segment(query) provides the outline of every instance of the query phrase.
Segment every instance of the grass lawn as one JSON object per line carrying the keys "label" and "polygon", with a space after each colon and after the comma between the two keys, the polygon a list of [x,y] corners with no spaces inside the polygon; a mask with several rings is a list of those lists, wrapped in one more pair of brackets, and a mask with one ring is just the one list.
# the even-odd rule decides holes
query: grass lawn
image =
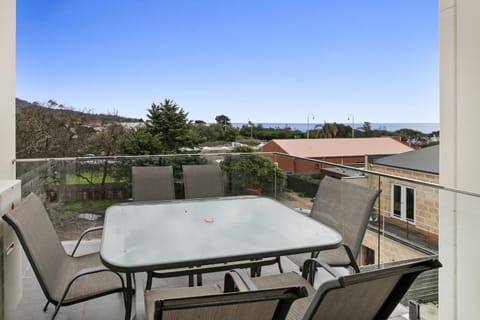
{"label": "grass lawn", "polygon": [[[73,174],[67,174],[66,181],[67,185],[76,185],[101,184],[103,176],[103,174],[99,172],[86,172],[82,174],[83,177]],[[111,176],[107,175],[105,183],[123,183],[127,182],[126,177],[123,177],[118,180]],[[58,176],[56,179],[52,177],[47,177],[44,183],[47,185],[59,185]]]}
{"label": "grass lawn", "polygon": [[[92,183],[95,184],[99,184],[102,182],[103,174],[99,172],[94,172],[96,173],[86,173],[82,174],[86,179],[83,178],[76,175],[70,174],[67,175],[67,185],[84,184],[88,184]],[[121,178],[119,182],[117,179],[116,181],[114,177],[110,176],[107,175],[105,182],[108,183],[123,182],[127,182],[126,178]]]}
{"label": "grass lawn", "polygon": [[64,211],[80,213],[88,212],[97,213],[104,213],[105,209],[111,205],[116,203],[120,201],[106,200],[94,200],[90,201],[69,201],[65,202],[63,207]]}

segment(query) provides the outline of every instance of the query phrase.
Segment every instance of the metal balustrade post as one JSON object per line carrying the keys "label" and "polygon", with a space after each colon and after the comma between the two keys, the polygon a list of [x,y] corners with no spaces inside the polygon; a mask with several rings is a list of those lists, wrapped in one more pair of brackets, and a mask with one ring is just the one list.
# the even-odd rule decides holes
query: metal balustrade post
{"label": "metal balustrade post", "polygon": [[[379,196],[378,199],[378,214],[377,231],[378,229],[377,236],[377,260],[378,268],[380,268],[381,262],[381,245],[380,247],[381,241],[381,230],[380,226],[383,220],[383,218],[381,214],[381,196]],[[381,176],[378,176],[378,190],[381,190]]]}

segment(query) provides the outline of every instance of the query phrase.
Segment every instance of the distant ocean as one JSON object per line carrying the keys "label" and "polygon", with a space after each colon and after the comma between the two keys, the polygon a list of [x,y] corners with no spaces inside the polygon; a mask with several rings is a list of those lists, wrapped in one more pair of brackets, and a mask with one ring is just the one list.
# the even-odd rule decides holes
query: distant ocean
{"label": "distant ocean", "polygon": [[[440,127],[439,123],[371,123],[371,129],[383,129],[391,132],[396,131],[400,129],[410,129],[418,131],[425,133],[430,133],[434,131],[439,131]],[[293,130],[298,130],[306,132],[307,127],[307,123],[254,123],[254,125],[262,124],[263,127],[268,128],[284,128],[288,127]],[[323,123],[310,123],[308,126],[312,131],[316,125],[321,126]],[[246,123],[233,123],[232,125],[236,127],[241,127],[242,125],[246,125]],[[363,127],[363,123],[361,124],[355,124],[355,129],[359,129]],[[344,125],[351,126],[351,123],[344,123]]]}

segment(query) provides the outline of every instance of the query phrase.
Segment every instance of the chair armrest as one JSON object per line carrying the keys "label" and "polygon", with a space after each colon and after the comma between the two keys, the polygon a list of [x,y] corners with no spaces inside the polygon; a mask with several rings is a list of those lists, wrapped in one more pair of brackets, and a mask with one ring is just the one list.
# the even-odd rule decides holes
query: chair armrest
{"label": "chair armrest", "polygon": [[257,288],[250,278],[240,269],[233,269],[225,274],[224,285],[224,292],[244,291],[248,291],[257,290]]}
{"label": "chair armrest", "polygon": [[80,243],[86,235],[92,232],[100,230],[103,230],[103,226],[96,226],[98,227],[94,227],[86,229],[81,235],[78,240],[71,254],[69,255],[73,257],[80,244]]}
{"label": "chair armrest", "polygon": [[[356,273],[360,273],[360,270],[358,265],[356,261],[356,259],[348,245],[344,243],[340,244],[344,249],[349,261],[347,264],[342,264],[336,265],[338,264],[332,264],[332,266],[340,266],[345,267],[349,266],[352,267],[355,272]],[[320,251],[315,251],[317,252],[312,252],[312,258],[318,258]]]}
{"label": "chair armrest", "polygon": [[[321,267],[329,273],[335,278],[342,276],[333,269],[331,265],[330,265],[318,258],[316,257],[305,260],[302,270],[302,277],[307,280],[312,286],[314,281],[317,267]],[[350,248],[346,244],[342,244],[343,247],[349,259],[349,263],[341,266],[344,267],[348,267],[348,266],[352,267],[355,273],[361,273],[355,258]],[[334,267],[338,265],[333,264]]]}
{"label": "chair armrest", "polygon": [[308,280],[313,287],[317,267],[321,267],[322,268],[326,271],[334,278],[341,276],[338,272],[336,272],[333,268],[323,261],[317,258],[312,258],[305,260],[302,270],[302,277],[307,280]]}

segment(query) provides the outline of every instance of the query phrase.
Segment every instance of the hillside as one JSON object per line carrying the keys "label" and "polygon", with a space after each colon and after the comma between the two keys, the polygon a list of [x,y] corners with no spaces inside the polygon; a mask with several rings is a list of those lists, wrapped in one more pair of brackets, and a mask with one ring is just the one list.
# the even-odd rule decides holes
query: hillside
{"label": "hillside", "polygon": [[16,97],[16,107],[17,111],[24,108],[31,106],[39,107],[45,109],[46,114],[54,114],[64,112],[66,110],[74,116],[76,116],[80,119],[86,123],[99,122],[103,123],[118,122],[143,122],[142,119],[129,118],[116,115],[100,114],[85,112],[77,111],[73,109],[69,108],[65,109],[47,107],[37,103],[33,103]]}
{"label": "hillside", "polygon": [[16,99],[16,108],[18,109],[29,106],[30,104],[31,106],[31,103],[25,100],[24,100],[17,98]]}

